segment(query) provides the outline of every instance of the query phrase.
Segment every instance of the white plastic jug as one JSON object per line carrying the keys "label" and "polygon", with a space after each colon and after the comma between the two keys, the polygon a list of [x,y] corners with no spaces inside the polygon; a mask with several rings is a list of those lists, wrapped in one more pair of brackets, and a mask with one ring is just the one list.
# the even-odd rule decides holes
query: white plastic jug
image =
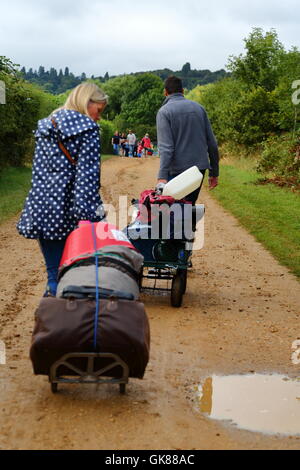
{"label": "white plastic jug", "polygon": [[163,193],[164,196],[170,196],[177,200],[181,200],[182,199],[200,187],[203,177],[202,173],[199,171],[198,167],[194,166],[179,175],[167,183],[164,188]]}

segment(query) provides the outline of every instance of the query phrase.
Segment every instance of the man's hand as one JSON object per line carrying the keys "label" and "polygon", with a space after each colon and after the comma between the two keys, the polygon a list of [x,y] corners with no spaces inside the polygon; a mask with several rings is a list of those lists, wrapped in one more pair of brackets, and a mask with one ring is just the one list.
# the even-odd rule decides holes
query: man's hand
{"label": "man's hand", "polygon": [[167,180],[158,180],[157,184],[155,189],[157,194],[162,195],[165,185],[167,182]]}
{"label": "man's hand", "polygon": [[218,184],[218,177],[209,177],[209,189],[211,190],[218,186],[219,182]]}
{"label": "man's hand", "polygon": [[157,182],[157,184],[162,183],[166,184],[168,181],[164,179],[159,179]]}

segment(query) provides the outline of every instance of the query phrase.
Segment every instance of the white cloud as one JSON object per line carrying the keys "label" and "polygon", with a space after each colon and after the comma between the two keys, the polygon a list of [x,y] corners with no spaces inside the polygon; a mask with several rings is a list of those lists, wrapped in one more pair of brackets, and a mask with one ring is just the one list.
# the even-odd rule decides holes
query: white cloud
{"label": "white cloud", "polygon": [[234,0],[211,0],[207,2],[195,0],[163,0],[126,0],[53,0],[49,1],[33,0],[12,0],[0,6],[0,55],[6,55],[16,62],[27,67],[37,68],[40,64],[48,68],[52,65],[58,69],[67,66],[77,75],[84,71],[89,75],[103,75],[107,71],[111,74],[125,73],[166,67],[178,70],[188,60],[194,68],[217,70],[224,67],[230,54],[239,54],[243,49],[243,38],[247,37],[254,26],[259,26],[267,30],[273,27],[277,30],[280,39],[289,49],[292,45],[299,46],[298,26],[300,18],[300,8],[295,0],[278,1],[256,0],[249,2]]}

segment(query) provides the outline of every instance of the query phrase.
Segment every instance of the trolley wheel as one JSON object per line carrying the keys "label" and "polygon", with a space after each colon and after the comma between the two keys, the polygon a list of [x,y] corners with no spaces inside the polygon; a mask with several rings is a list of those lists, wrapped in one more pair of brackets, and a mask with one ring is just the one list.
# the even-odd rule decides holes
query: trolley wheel
{"label": "trolley wheel", "polygon": [[187,293],[186,292],[187,286],[187,270],[183,269],[181,270],[180,271],[180,275],[182,276],[183,286],[183,294]]}
{"label": "trolley wheel", "polygon": [[120,384],[119,386],[120,390],[120,394],[124,395],[126,392],[126,384]]}
{"label": "trolley wheel", "polygon": [[56,394],[58,391],[58,384],[56,383],[51,383],[51,389],[52,393]]}
{"label": "trolley wheel", "polygon": [[142,288],[143,280],[143,268],[142,268],[139,274],[139,290],[143,289]]}
{"label": "trolley wheel", "polygon": [[181,307],[183,298],[185,285],[184,284],[184,280],[182,275],[178,270],[176,274],[174,277],[172,282],[171,297],[171,305],[176,308],[177,308]]}

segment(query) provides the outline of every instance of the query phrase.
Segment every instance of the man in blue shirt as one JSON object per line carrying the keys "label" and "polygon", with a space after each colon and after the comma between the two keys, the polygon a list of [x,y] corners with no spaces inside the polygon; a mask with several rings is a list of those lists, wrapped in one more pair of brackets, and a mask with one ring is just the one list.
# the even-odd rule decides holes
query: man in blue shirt
{"label": "man in blue shirt", "polygon": [[[157,128],[158,144],[160,156],[160,169],[158,177],[158,183],[166,183],[181,173],[193,166],[197,166],[201,172],[205,175],[206,170],[209,170],[209,186],[211,190],[218,185],[219,169],[219,157],[218,146],[205,110],[201,105],[185,98],[181,79],[172,75],[165,82],[165,94],[166,98],[162,106],[157,115]],[[195,204],[201,188],[200,188],[186,198]]]}

